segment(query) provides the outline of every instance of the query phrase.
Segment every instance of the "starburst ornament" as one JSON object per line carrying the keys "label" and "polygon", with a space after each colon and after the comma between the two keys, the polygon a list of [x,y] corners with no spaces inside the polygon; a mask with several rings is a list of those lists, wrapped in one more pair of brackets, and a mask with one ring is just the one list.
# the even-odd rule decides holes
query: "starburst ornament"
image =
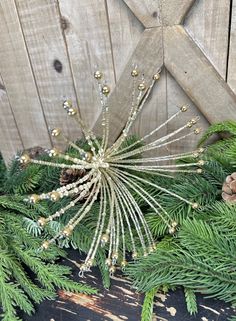
{"label": "starburst ornament", "polygon": [[[184,139],[192,135],[200,134],[200,129],[196,128],[187,133],[183,132],[191,128],[198,122],[198,117],[194,117],[181,127],[168,134],[149,143],[145,142],[180,114],[187,111],[188,107],[184,105],[171,117],[148,134],[129,145],[124,144],[135,120],[142,109],[155,83],[160,77],[160,73],[155,74],[149,87],[141,76],[136,67],[131,73],[133,87],[131,99],[131,106],[127,121],[120,136],[112,145],[108,147],[109,129],[109,113],[108,96],[111,88],[103,81],[103,72],[97,71],[93,74],[98,84],[102,110],[102,118],[103,134],[101,140],[97,139],[93,132],[88,128],[81,118],[77,109],[73,107],[71,101],[67,100],[62,104],[68,115],[74,117],[80,126],[91,151],[87,152],[78,145],[65,137],[59,128],[55,128],[50,132],[53,137],[63,139],[79,153],[80,157],[73,157],[66,153],[62,153],[56,147],[49,151],[49,156],[59,158],[66,161],[61,163],[31,159],[28,154],[23,154],[20,158],[21,164],[33,163],[65,169],[84,170],[85,175],[78,178],[75,182],[69,183],[50,192],[39,195],[34,194],[29,197],[30,202],[35,203],[41,200],[48,199],[55,202],[64,197],[71,196],[75,197],[69,204],[48,217],[40,217],[37,222],[42,228],[49,222],[58,218],[63,215],[80,201],[85,201],[75,215],[69,220],[64,229],[42,244],[41,248],[46,249],[59,238],[66,238],[70,236],[75,228],[87,215],[95,202],[99,202],[99,212],[93,238],[86,259],[80,267],[80,275],[89,270],[93,264],[99,246],[108,245],[106,264],[111,274],[115,272],[116,265],[120,264],[123,269],[126,265],[127,239],[130,239],[132,250],[132,258],[136,259],[139,255],[147,255],[155,250],[156,245],[147,223],[135,197],[133,192],[145,201],[164,222],[168,228],[170,234],[175,234],[178,223],[172,220],[168,213],[154,197],[144,189],[144,185],[157,189],[185,202],[196,209],[198,204],[190,201],[150,181],[139,174],[146,173],[167,177],[176,172],[202,172],[201,166],[204,165],[204,161],[198,159],[204,149],[199,149],[195,151],[163,156],[147,157],[142,156],[145,152],[154,151]],[[183,164],[169,164],[175,160],[191,157],[197,159],[193,163]],[[137,248],[142,248],[142,253],[138,252]]]}

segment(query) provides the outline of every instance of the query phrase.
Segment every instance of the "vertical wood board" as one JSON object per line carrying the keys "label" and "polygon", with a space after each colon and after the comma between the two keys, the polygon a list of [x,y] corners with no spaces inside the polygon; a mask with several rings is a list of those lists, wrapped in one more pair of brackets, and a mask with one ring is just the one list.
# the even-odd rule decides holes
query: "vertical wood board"
{"label": "vertical wood board", "polygon": [[25,39],[32,65],[33,70],[44,111],[50,128],[59,127],[69,136],[74,139],[79,137],[81,133],[76,122],[67,116],[62,106],[63,100],[68,98],[72,100],[74,106],[78,105],[71,73],[70,65],[68,59],[66,47],[62,33],[60,16],[58,8],[58,4],[56,0],[27,0],[16,0],[17,6]]}
{"label": "vertical wood board", "polygon": [[99,93],[97,83],[93,76],[95,70],[101,70],[111,89],[114,88],[115,81],[111,47],[109,29],[109,24],[104,0],[80,0],[82,1],[73,0],[69,1],[65,0],[59,0],[61,14],[62,16],[63,29],[68,48],[69,55],[76,91],[78,96],[81,116],[92,128],[101,111],[101,107]]}
{"label": "vertical wood board", "polygon": [[4,0],[0,2],[0,44],[0,71],[15,119],[18,128],[24,144],[25,148],[31,147],[37,144],[46,147],[50,147],[50,141],[45,120],[34,79],[22,32],[15,5],[14,0]]}
{"label": "vertical wood board", "polygon": [[230,11],[230,0],[203,0],[199,1],[196,1],[190,12],[185,20],[185,27],[188,32],[201,49],[212,63],[221,76],[225,79],[226,74],[227,62],[228,40],[229,15]]}
{"label": "vertical wood board", "polygon": [[0,104],[1,108],[0,127],[1,131],[0,134],[0,150],[5,161],[8,162],[16,152],[18,150],[22,150],[23,146],[21,138],[13,115],[11,109],[10,103],[7,95],[5,86],[0,75]]}
{"label": "vertical wood board", "polygon": [[231,88],[234,92],[236,95],[236,0],[232,0],[232,5],[231,20],[230,39],[229,55],[228,68],[228,76],[227,81]]}

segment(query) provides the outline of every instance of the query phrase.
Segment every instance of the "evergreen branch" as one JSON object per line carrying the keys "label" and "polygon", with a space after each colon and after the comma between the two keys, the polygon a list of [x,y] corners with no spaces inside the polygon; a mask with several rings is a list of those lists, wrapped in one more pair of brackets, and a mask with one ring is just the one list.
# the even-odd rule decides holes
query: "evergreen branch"
{"label": "evergreen branch", "polygon": [[233,121],[223,121],[225,122],[216,123],[209,127],[201,138],[198,144],[199,146],[206,142],[207,139],[214,134],[227,133],[231,135],[232,136],[236,137],[236,123]]}
{"label": "evergreen branch", "polygon": [[145,296],[142,308],[141,321],[152,321],[153,311],[153,309],[154,297],[158,289],[154,288],[145,293]]}
{"label": "evergreen branch", "polygon": [[188,312],[190,313],[190,315],[196,314],[198,311],[197,305],[196,296],[193,290],[185,287],[184,290],[186,303]]}

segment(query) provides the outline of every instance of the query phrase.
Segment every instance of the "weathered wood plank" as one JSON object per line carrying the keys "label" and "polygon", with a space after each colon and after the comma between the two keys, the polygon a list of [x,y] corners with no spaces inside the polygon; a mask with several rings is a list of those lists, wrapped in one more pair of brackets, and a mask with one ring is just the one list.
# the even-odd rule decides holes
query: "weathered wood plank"
{"label": "weathered wood plank", "polygon": [[196,1],[193,7],[188,16],[185,20],[185,27],[188,32],[201,49],[212,63],[221,76],[225,79],[226,73],[227,62],[228,40],[229,15],[230,7],[230,0],[223,0],[219,1],[211,0],[203,0],[199,1]]}
{"label": "weathered wood plank", "polygon": [[[200,114],[198,109],[176,81],[168,71],[167,76],[167,96],[168,118],[178,111],[179,107],[186,104],[189,106],[189,110],[185,113],[181,113],[180,116],[175,119],[175,121],[169,123],[167,127],[168,132],[171,132],[177,128],[181,127],[194,117],[199,115],[201,117],[197,126],[205,130],[209,125],[209,123],[202,114]],[[193,135],[188,137],[184,140],[180,140],[180,141],[170,145],[169,152],[173,154],[192,150],[196,148],[200,135]],[[186,129],[186,134],[188,131]]]}
{"label": "weathered wood plank", "polygon": [[[0,2],[0,44],[0,70],[7,92],[10,103],[20,134],[24,143],[24,147],[27,148],[34,146],[35,144],[47,147],[51,145],[46,123],[32,72],[30,63],[24,41],[15,5],[14,0],[4,0]],[[9,127],[9,138],[11,137],[13,140],[11,147],[9,145],[9,154],[15,151],[12,144],[14,145],[13,132]],[[18,138],[15,147],[21,146]]]}
{"label": "weathered wood plank", "polygon": [[209,122],[215,122],[227,119],[236,119],[236,97],[202,52],[196,45],[184,29],[182,26],[174,26],[172,27],[166,27],[164,31],[165,64],[167,68],[173,76],[196,105],[205,116]]}
{"label": "weathered wood plank", "polygon": [[77,100],[74,88],[66,47],[61,28],[61,22],[57,0],[50,1],[46,0],[16,0],[19,15],[34,74],[44,111],[48,124],[51,128],[56,127],[60,127],[69,136],[76,139],[81,133],[76,123],[65,114],[62,107],[62,103],[65,98],[70,98],[75,106]]}
{"label": "weathered wood plank", "polygon": [[[219,1],[209,0],[202,0],[200,1],[196,1],[184,22],[185,27],[191,36],[211,61],[223,78],[225,77],[226,69],[228,38],[228,24],[229,4],[228,0]],[[205,118],[182,89],[172,76],[168,72],[167,79],[167,85],[168,91],[167,95],[168,107],[168,115],[170,116],[176,112],[178,106],[186,103],[189,104],[190,108],[189,112],[183,114],[173,123],[169,124],[168,129],[170,132],[175,128],[183,125],[191,116],[200,114],[201,118],[199,124],[201,128],[205,129],[209,124]],[[179,152],[192,149],[196,144],[199,138],[198,136],[191,136],[185,141],[180,141],[171,146],[171,151],[175,152]]]}
{"label": "weathered wood plank", "polygon": [[[142,137],[148,133],[159,125],[166,121],[168,116],[167,105],[167,96],[166,87],[167,83],[166,80],[167,74],[165,69],[161,72],[161,76],[159,80],[155,85],[149,97],[146,102],[144,107],[134,124],[131,130],[131,134],[135,134]],[[160,130],[149,138],[146,142],[150,142],[155,140],[163,135],[167,134],[167,125]],[[147,156],[155,156],[158,151],[154,150],[144,154]],[[166,155],[166,149],[159,149],[158,152],[159,155]],[[144,72],[145,75],[145,69]]]}
{"label": "weathered wood plank", "polygon": [[124,0],[108,0],[107,3],[109,23],[110,32],[111,36],[111,41],[114,64],[116,79],[120,79],[119,78],[128,60],[132,54],[134,50],[137,45],[142,33],[144,30],[143,26],[123,1]]}
{"label": "weathered wood plank", "polygon": [[[138,42],[143,31],[143,26],[122,0],[109,0],[107,3],[110,26],[112,47],[116,77],[118,79],[119,79],[127,61],[128,61]],[[156,127],[157,125],[166,120],[166,75],[164,70],[161,74],[161,78],[156,86],[154,86],[153,90],[143,109],[138,118],[133,125],[130,132],[131,134],[135,134],[141,137],[148,133],[151,129]],[[142,65],[137,61],[138,68],[143,72],[145,77],[146,70],[144,70]],[[166,129],[163,129],[158,135],[166,133]],[[155,139],[157,135],[153,135],[152,139]]]}
{"label": "weathered wood plank", "polygon": [[228,66],[228,74],[227,81],[229,85],[236,95],[236,61],[235,57],[236,51],[236,0],[232,0],[232,7],[231,20],[230,39],[229,57]]}
{"label": "weathered wood plank", "polygon": [[[136,48],[133,54],[129,60],[117,84],[109,98],[110,110],[110,142],[116,139],[119,135],[121,131],[124,126],[130,107],[131,96],[132,88],[132,82],[131,78],[130,73],[133,68],[133,64],[138,62],[139,66],[141,66],[141,70],[145,72],[145,78],[148,83],[151,78],[153,74],[157,72],[163,64],[163,59],[162,36],[162,32],[161,28],[152,28],[144,31]],[[97,133],[101,135],[101,118],[100,116],[95,125],[95,129]],[[151,48],[151,50],[146,50],[146,48]]]}
{"label": "weathered wood plank", "polygon": [[79,101],[81,115],[84,120],[92,127],[101,112],[101,105],[97,86],[93,76],[94,71],[98,69],[102,71],[110,86],[113,87],[115,82],[111,47],[108,20],[105,3],[103,0],[80,0],[82,1],[73,0],[69,1],[65,0],[59,0],[61,14],[64,25],[64,32],[67,44],[75,86]]}
{"label": "weathered wood plank", "polygon": [[123,0],[133,13],[140,21],[146,28],[154,27],[162,25],[161,24],[161,9],[160,4],[161,6],[161,0],[155,0],[157,1],[149,0],[142,1],[128,0]]}
{"label": "weathered wood plank", "polygon": [[162,23],[164,25],[173,25],[180,24],[182,23],[185,16],[192,6],[196,0],[161,0]]}
{"label": "weathered wood plank", "polygon": [[0,103],[2,111],[0,119],[0,151],[6,163],[10,161],[10,160],[17,151],[23,149],[23,145],[16,124],[11,108],[9,100],[7,94],[5,86],[0,75]]}

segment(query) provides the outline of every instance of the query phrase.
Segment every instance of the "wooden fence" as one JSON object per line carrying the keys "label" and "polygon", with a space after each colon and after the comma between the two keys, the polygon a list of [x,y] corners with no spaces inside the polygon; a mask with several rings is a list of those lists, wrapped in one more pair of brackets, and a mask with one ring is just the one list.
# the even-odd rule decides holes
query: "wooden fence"
{"label": "wooden fence", "polygon": [[[142,135],[174,113],[178,106],[187,103],[191,106],[191,111],[166,128],[166,133],[184,122],[193,114],[201,114],[201,127],[206,128],[210,123],[227,119],[236,119],[236,0],[82,0],[0,0],[0,102],[1,106],[0,129],[0,150],[7,161],[16,151],[38,145],[49,148],[53,143],[47,128],[61,127],[67,135],[73,138],[80,137],[80,131],[72,119],[68,119],[61,107],[63,99],[70,98],[77,105],[84,120],[100,134],[99,119],[101,109],[92,71],[98,68],[103,71],[112,90],[109,100],[112,112],[111,140],[118,136],[124,124],[131,93],[130,71],[135,62],[148,80],[161,67],[161,77],[132,131]],[[186,150],[196,145],[196,137],[174,145],[173,151]]]}

